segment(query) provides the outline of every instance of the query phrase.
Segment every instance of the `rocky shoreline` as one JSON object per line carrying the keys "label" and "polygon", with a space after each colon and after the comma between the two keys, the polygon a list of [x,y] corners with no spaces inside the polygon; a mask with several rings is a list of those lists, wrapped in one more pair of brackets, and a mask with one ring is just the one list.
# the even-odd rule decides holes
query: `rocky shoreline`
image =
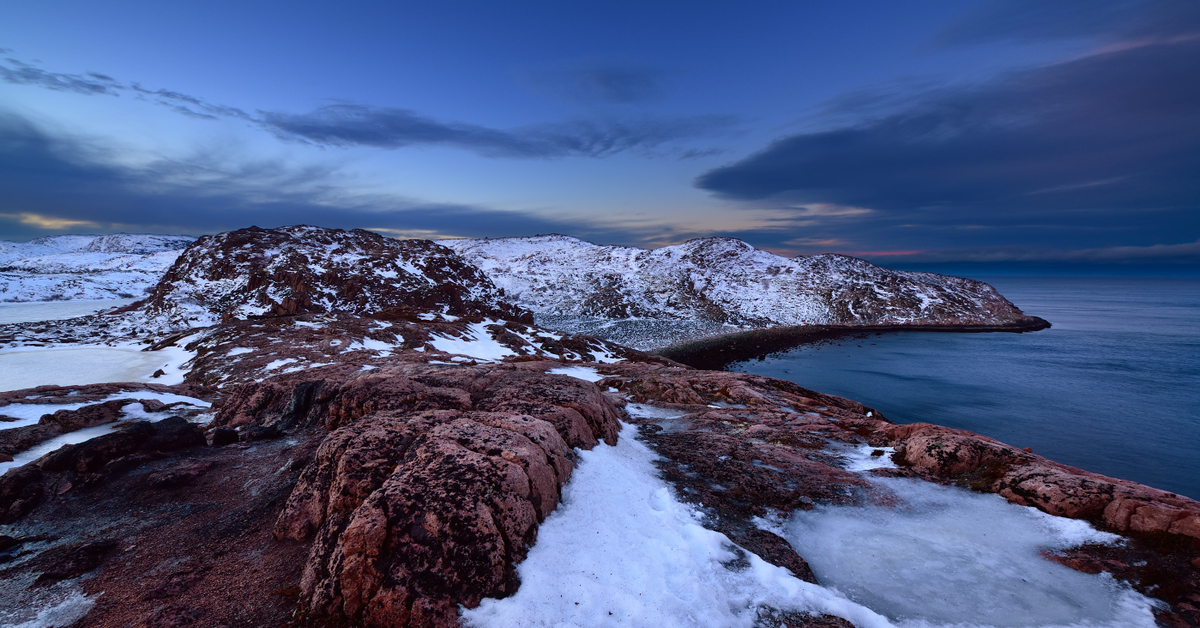
{"label": "rocky shoreline", "polygon": [[[437,245],[394,246],[371,234],[306,228],[251,230],[200,240],[178,263],[150,302],[72,322],[0,330],[16,344],[141,332],[147,352],[170,347],[191,354],[183,385],[141,383],[46,386],[0,394],[0,415],[22,423],[1,445],[13,468],[0,477],[0,623],[83,627],[270,626],[460,626],[463,610],[515,594],[522,587],[518,568],[536,545],[541,524],[563,507],[563,495],[584,456],[632,437],[652,450],[662,478],[731,559],[708,566],[719,574],[769,568],[793,590],[816,591],[839,603],[745,600],[730,611],[753,627],[838,628],[892,625],[883,616],[820,587],[817,573],[772,522],[830,506],[910,508],[876,478],[906,478],[985,493],[1122,536],[1120,543],[1084,543],[1045,552],[1048,568],[1114,576],[1113,585],[1144,601],[1140,617],[1167,627],[1200,626],[1200,501],[1072,468],[980,435],[928,424],[894,425],[873,408],[778,379],[688,366],[710,351],[723,366],[743,355],[783,350],[787,343],[876,331],[1031,331],[1049,324],[1032,316],[1001,325],[826,326],[765,330],[689,344],[664,358],[593,337],[538,328],[487,279]],[[287,258],[326,270],[351,258],[374,269],[369,277],[345,282],[339,273],[298,271],[278,261],[283,248]],[[422,289],[405,291],[375,279],[388,272]],[[598,610],[589,625],[614,622]],[[438,284],[446,271],[460,278]]]}
{"label": "rocky shoreline", "polygon": [[1051,323],[1038,317],[1023,316],[1018,320],[996,324],[958,323],[855,324],[851,325],[809,325],[763,328],[706,338],[660,349],[653,352],[694,368],[709,370],[721,370],[737,362],[762,359],[807,344],[862,334],[905,332],[968,333],[1024,333],[1051,328]]}

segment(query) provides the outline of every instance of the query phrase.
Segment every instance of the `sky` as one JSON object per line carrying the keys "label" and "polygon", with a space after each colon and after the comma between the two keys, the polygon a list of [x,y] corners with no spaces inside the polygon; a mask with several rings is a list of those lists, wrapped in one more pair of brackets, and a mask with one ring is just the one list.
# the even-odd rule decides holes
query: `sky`
{"label": "sky", "polygon": [[203,234],[245,227],[299,224],[371,229],[397,237],[496,237],[562,233],[605,244],[657,247],[696,237],[731,236],[782,255],[840,252],[898,268],[1122,274],[1200,274],[1200,4],[1191,0],[1084,1],[1032,0],[737,2],[224,2],[189,3],[48,1],[0,4],[0,239],[21,240],[66,233],[141,232]]}

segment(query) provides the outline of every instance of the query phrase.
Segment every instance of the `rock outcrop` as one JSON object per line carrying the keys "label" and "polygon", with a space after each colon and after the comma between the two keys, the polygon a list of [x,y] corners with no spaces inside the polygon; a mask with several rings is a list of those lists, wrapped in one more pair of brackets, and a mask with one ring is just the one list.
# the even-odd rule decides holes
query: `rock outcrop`
{"label": "rock outcrop", "polygon": [[271,229],[249,228],[200,238],[180,255],[158,284],[144,309],[149,315],[167,319],[172,327],[197,327],[227,320],[326,312],[373,314],[392,309],[443,312],[456,316],[475,315],[533,322],[524,311],[504,301],[502,293],[477,269],[449,249],[426,240],[397,240],[364,230],[347,231],[306,226]]}

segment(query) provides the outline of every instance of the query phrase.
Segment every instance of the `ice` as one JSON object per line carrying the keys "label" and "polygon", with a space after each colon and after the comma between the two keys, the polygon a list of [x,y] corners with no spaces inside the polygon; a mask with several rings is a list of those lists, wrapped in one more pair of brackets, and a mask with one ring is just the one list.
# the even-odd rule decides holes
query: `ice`
{"label": "ice", "polygon": [[1091,542],[1112,542],[1120,537],[1091,529],[1085,522],[1053,517],[1030,508],[1012,505],[1000,497],[913,480],[877,478],[872,481],[902,500],[901,506],[819,506],[809,511],[796,511],[780,531],[812,567],[820,581],[888,617],[901,627],[955,626],[1028,627],[1072,626],[1096,628],[1154,627],[1151,601],[1107,576],[1084,574],[1044,559],[1040,552]]}
{"label": "ice", "polygon": [[518,355],[512,350],[496,341],[492,336],[487,328],[488,324],[496,324],[496,321],[487,320],[483,322],[469,324],[466,332],[459,338],[437,335],[433,335],[428,343],[437,350],[445,353],[466,356],[477,360],[494,361],[500,361],[505,357]]}
{"label": "ice", "polygon": [[747,553],[747,567],[731,569],[725,565],[737,557],[735,547],[724,535],[701,527],[694,509],[676,500],[654,467],[655,454],[634,438],[636,428],[625,425],[615,448],[601,444],[590,451],[579,451],[580,463],[564,491],[563,504],[540,528],[536,545],[517,569],[522,583],[516,594],[501,600],[485,599],[478,608],[464,611],[465,624],[478,627],[549,626],[650,626],[668,628],[683,626],[748,627],[755,625],[756,610],[763,605],[796,610],[807,609],[844,617],[860,628],[879,628],[890,625],[883,617],[822,587],[798,580],[787,571]]}
{"label": "ice", "polygon": [[133,303],[135,299],[111,300],[59,301],[16,303],[0,303],[0,325],[16,323],[70,319]]}
{"label": "ice", "polygon": [[[883,468],[897,468],[891,457],[895,451],[893,447],[874,447],[867,444],[861,444],[856,446],[839,450],[835,452],[843,457],[846,462],[844,468],[849,471],[860,472]],[[871,455],[876,451],[883,451],[881,455]]]}
{"label": "ice", "polygon": [[[157,351],[143,351],[145,345],[124,344],[115,346],[99,345],[59,345],[43,347],[22,347],[0,351],[0,391],[16,390],[49,384],[64,386],[114,382],[152,382],[170,385],[182,383],[186,372],[182,367],[195,355],[179,347],[170,347]],[[157,378],[151,376],[160,369],[165,372]]]}
{"label": "ice", "polygon": [[594,368],[582,366],[569,366],[567,367],[561,367],[553,368],[546,372],[550,374],[560,374],[591,382],[596,382],[602,379],[606,376],[596,371]]}
{"label": "ice", "polygon": [[76,591],[70,594],[60,602],[53,606],[39,610],[34,618],[18,624],[9,623],[1,624],[0,628],[63,628],[73,625],[85,616],[95,604],[95,600],[100,594],[90,597]]}

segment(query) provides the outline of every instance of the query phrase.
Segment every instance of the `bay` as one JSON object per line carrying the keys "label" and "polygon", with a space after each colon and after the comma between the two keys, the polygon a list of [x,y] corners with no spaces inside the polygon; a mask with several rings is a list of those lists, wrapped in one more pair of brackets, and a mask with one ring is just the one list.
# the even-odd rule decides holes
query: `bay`
{"label": "bay", "polygon": [[1200,499],[1200,278],[990,277],[985,279],[1026,313],[1048,319],[1054,327],[1039,332],[966,334],[909,332],[879,334],[802,347],[762,360],[734,364],[729,369],[787,379],[814,390],[851,398],[872,406],[896,423],[929,422],[977,432],[1072,466],[1114,477],[1123,478]]}

